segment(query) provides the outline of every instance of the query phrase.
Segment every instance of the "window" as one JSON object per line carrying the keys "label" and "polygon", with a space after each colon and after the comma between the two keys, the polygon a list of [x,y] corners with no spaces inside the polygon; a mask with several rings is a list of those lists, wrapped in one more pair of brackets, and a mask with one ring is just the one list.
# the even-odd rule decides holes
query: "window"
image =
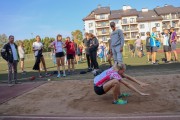
{"label": "window", "polygon": [[102,22],[101,25],[102,26],[106,26],[106,22]]}
{"label": "window", "polygon": [[102,29],[102,34],[106,34],[106,29]]}
{"label": "window", "polygon": [[136,38],[137,33],[131,33],[131,37],[134,38]]}
{"label": "window", "polygon": [[125,31],[129,31],[129,26],[123,26],[123,30]]}
{"label": "window", "polygon": [[127,19],[123,19],[123,24],[127,24]]}
{"label": "window", "polygon": [[155,23],[156,28],[157,27],[160,27],[160,23]]}
{"label": "window", "polygon": [[104,41],[106,41],[106,36],[103,36],[102,39]]}
{"label": "window", "polygon": [[135,23],[135,19],[134,18],[130,18],[130,23]]}
{"label": "window", "polygon": [[111,21],[114,22],[116,24],[120,23],[119,22],[119,20],[115,20]]}
{"label": "window", "polygon": [[105,19],[105,15],[103,14],[101,14],[100,17],[100,19]]}
{"label": "window", "polygon": [[145,36],[145,32],[141,32],[140,34],[141,36]]}
{"label": "window", "polygon": [[94,31],[93,30],[89,30],[89,33],[93,33]]}
{"label": "window", "polygon": [[144,24],[140,24],[140,29],[144,29],[145,28]]}
{"label": "window", "polygon": [[89,23],[89,28],[93,27],[93,23]]}

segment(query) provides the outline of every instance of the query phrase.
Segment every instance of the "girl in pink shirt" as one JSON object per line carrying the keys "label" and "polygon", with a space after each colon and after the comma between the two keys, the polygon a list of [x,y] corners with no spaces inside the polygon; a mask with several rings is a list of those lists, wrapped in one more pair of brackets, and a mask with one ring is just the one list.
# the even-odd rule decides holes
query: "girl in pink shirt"
{"label": "girl in pink shirt", "polygon": [[120,83],[122,83],[129,88],[138,93],[141,95],[150,95],[145,93],[144,93],[135,88],[134,86],[123,79],[121,78],[125,78],[130,80],[138,84],[142,87],[147,86],[148,84],[141,82],[130,76],[125,74],[124,73],[126,69],[126,68],[125,64],[122,64],[118,65],[114,65],[113,67],[106,70],[99,75],[94,78],[94,90],[97,95],[102,95],[108,92],[108,91],[112,89],[113,91],[113,104],[125,104],[128,102],[119,97],[123,95],[120,94]]}

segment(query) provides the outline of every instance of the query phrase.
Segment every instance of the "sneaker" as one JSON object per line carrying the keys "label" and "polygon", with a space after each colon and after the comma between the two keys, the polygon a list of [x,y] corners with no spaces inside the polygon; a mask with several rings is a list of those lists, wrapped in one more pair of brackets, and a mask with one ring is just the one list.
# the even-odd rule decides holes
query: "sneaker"
{"label": "sneaker", "polygon": [[88,68],[87,72],[91,72],[93,70],[90,68]]}
{"label": "sneaker", "polygon": [[70,75],[71,73],[72,72],[68,71],[67,75]]}
{"label": "sneaker", "polygon": [[120,99],[123,97],[129,97],[131,95],[128,93],[122,93],[117,97]]}
{"label": "sneaker", "polygon": [[22,74],[26,74],[26,71],[22,71]]}
{"label": "sneaker", "polygon": [[63,77],[66,77],[66,74],[64,72]]}
{"label": "sneaker", "polygon": [[51,76],[51,74],[47,73],[44,75],[47,77]]}
{"label": "sneaker", "polygon": [[10,87],[14,86],[14,84],[10,83],[7,85]]}
{"label": "sneaker", "polygon": [[15,84],[21,84],[21,82],[15,81]]}
{"label": "sneaker", "polygon": [[59,74],[58,73],[57,78],[60,78],[61,76],[61,74]]}
{"label": "sneaker", "polygon": [[118,99],[117,101],[113,101],[112,104],[124,105],[127,104],[127,101],[122,99]]}
{"label": "sneaker", "polygon": [[40,73],[39,78],[43,78],[43,77]]}
{"label": "sneaker", "polygon": [[96,71],[95,69],[91,72],[94,74],[96,74],[97,69]]}
{"label": "sneaker", "polygon": [[154,65],[158,65],[160,63],[154,62],[156,63],[151,63]]}

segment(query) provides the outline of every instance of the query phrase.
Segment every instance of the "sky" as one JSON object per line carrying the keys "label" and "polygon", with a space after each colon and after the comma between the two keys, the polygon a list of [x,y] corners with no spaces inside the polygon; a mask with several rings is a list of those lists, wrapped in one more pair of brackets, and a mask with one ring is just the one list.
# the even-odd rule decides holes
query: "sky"
{"label": "sky", "polygon": [[56,37],[57,34],[62,34],[64,37],[71,36],[71,32],[77,29],[83,31],[84,27],[84,24],[82,20],[85,17],[94,9],[100,4],[102,6],[110,6],[111,10],[115,10],[122,9],[122,5],[129,5],[133,8],[140,10],[143,8],[153,9],[157,6],[163,6],[166,4],[172,5],[176,7],[180,7],[180,0],[0,0],[0,34],[6,34],[7,36],[14,35],[16,40],[21,40],[33,38],[37,35],[40,35],[42,38],[47,37]]}

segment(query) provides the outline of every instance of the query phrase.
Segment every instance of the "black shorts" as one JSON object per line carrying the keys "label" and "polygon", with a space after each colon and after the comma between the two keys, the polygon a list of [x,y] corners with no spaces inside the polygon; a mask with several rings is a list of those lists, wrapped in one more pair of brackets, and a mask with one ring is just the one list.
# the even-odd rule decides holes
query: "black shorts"
{"label": "black shorts", "polygon": [[24,58],[20,58],[20,61],[24,61]]}
{"label": "black shorts", "polygon": [[57,52],[55,56],[57,57],[55,58],[60,57],[64,57],[64,52],[59,52],[58,53]]}
{"label": "black shorts", "polygon": [[72,59],[74,59],[74,55],[72,54],[67,54],[67,60]]}
{"label": "black shorts", "polygon": [[79,53],[78,56],[82,56],[82,53]]}
{"label": "black shorts", "polygon": [[152,46],[154,47],[151,47],[151,52],[157,52],[158,48],[156,46]]}
{"label": "black shorts", "polygon": [[165,45],[163,46],[164,52],[168,52],[172,50],[171,49],[170,46],[167,46]]}
{"label": "black shorts", "polygon": [[151,52],[151,47],[150,46],[146,46],[146,50],[147,52]]}
{"label": "black shorts", "polygon": [[101,95],[105,94],[105,92],[103,88],[103,86],[99,87],[98,87],[94,85],[94,90],[97,95]]}

